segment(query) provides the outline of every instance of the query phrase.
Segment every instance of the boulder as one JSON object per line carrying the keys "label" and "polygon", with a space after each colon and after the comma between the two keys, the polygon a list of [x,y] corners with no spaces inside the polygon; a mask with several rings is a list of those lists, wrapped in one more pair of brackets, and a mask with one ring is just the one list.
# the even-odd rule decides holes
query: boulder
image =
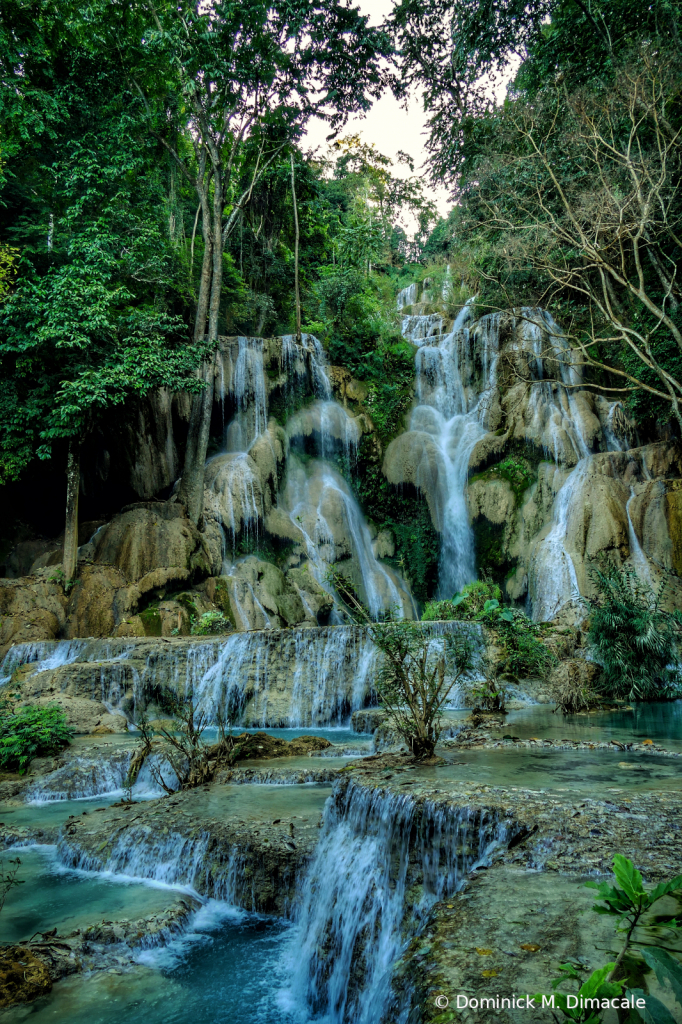
{"label": "boulder", "polygon": [[89,553],[96,565],[110,565],[119,570],[128,583],[135,583],[140,594],[163,587],[170,583],[208,575],[212,567],[212,560],[202,535],[186,516],[183,505],[172,502],[149,502],[128,506],[94,537],[91,543],[92,552],[81,552],[86,558]]}
{"label": "boulder", "polygon": [[35,576],[16,579],[0,578],[0,658],[4,657],[9,647],[15,644],[54,639],[59,636],[65,625],[67,600],[62,585],[51,570],[43,569]]}
{"label": "boulder", "polygon": [[391,442],[386,451],[383,464],[383,472],[389,482],[396,485],[410,484],[425,495],[434,527],[440,532],[442,528],[442,516],[441,512],[443,496],[442,492],[445,469],[440,451],[433,437],[425,431],[413,430],[400,435]]}

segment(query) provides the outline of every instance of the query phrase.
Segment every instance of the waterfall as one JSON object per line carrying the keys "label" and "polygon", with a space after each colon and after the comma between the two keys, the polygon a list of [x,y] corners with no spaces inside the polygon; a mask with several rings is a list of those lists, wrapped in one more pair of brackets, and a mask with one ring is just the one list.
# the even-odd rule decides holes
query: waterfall
{"label": "waterfall", "polygon": [[84,639],[64,642],[52,641],[40,641],[15,645],[8,650],[0,665],[0,685],[9,682],[14,671],[21,665],[30,663],[36,665],[36,671],[44,671],[54,669],[70,663],[79,659],[87,644]]}
{"label": "waterfall", "polygon": [[[254,441],[263,433],[267,425],[267,395],[264,368],[263,338],[239,337],[237,357],[232,368],[229,390],[236,407],[236,414],[226,429],[225,442],[225,451],[230,452],[246,452]],[[221,375],[219,398],[224,402],[226,392],[224,375]]]}
{"label": "waterfall", "polygon": [[418,289],[417,283],[412,283],[397,293],[397,307],[400,312],[404,307],[413,305],[417,301]]}
{"label": "waterfall", "polygon": [[[439,490],[438,498],[441,541],[439,592],[441,597],[448,598],[475,578],[474,540],[468,520],[465,491],[470,456],[476,442],[484,436],[491,397],[496,384],[499,346],[499,315],[486,317],[478,323],[475,337],[478,353],[474,352],[470,332],[465,326],[471,315],[471,304],[467,303],[459,313],[451,332],[445,335],[425,336],[416,353],[417,403],[411,415],[410,430],[429,434],[434,440],[440,457]],[[402,330],[409,330],[411,340],[417,341],[419,334],[417,320],[424,321],[424,331],[430,330],[434,318],[406,318]]]}
{"label": "waterfall", "polygon": [[122,794],[126,778],[132,757],[132,751],[126,750],[113,753],[104,753],[96,758],[80,757],[71,758],[66,765],[41,777],[29,787],[25,797],[27,803],[36,805],[67,800],[79,800],[107,794]]}
{"label": "waterfall", "polygon": [[413,602],[401,580],[374,557],[370,531],[357,502],[344,478],[326,462],[314,459],[306,465],[290,455],[286,484],[282,497],[282,507],[286,509],[293,524],[301,532],[310,568],[319,582],[324,585],[328,565],[350,556],[354,561],[360,578],[356,579],[371,615],[376,618],[383,612],[396,607],[403,617],[414,618]]}
{"label": "waterfall", "polygon": [[460,888],[468,871],[489,856],[494,846],[506,840],[506,826],[484,811],[457,810],[431,802],[418,804],[412,797],[359,787],[351,781],[345,789],[342,782],[326,806],[322,834],[305,878],[286,965],[291,981],[281,1000],[329,1024],[372,1024],[383,1019],[391,997],[391,969],[413,936],[418,932],[432,903]]}
{"label": "waterfall", "polygon": [[[61,863],[69,867],[90,872],[104,872],[125,877],[150,880],[170,886],[185,886],[206,891],[208,836],[203,834],[196,838],[188,838],[172,831],[165,835],[155,834],[149,825],[127,828],[101,853],[93,853],[71,845],[68,837],[62,836],[58,848]],[[237,865],[235,857],[230,857],[226,865],[222,865],[209,885],[209,894],[228,900],[234,887],[234,877]]]}

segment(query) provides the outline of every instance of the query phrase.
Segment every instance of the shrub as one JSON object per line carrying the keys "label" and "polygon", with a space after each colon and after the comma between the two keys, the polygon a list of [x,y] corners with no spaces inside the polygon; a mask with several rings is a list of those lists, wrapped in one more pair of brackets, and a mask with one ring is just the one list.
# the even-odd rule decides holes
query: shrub
{"label": "shrub", "polygon": [[498,585],[488,580],[482,580],[464,586],[461,591],[450,600],[435,601],[427,603],[421,621],[449,620],[456,619],[462,620],[474,619],[482,612],[487,601],[492,600],[501,601],[501,592]]}
{"label": "shrub", "polygon": [[640,579],[632,566],[625,565],[620,568],[610,565],[592,569],[589,576],[597,592],[596,597],[587,601],[591,609],[588,640],[594,660],[603,670],[599,686],[606,697],[633,700],[656,700],[680,694],[680,673],[677,667],[678,647],[682,618],[679,612],[667,612],[661,608],[667,581],[663,581],[657,593]]}
{"label": "shrub", "polygon": [[232,631],[233,627],[231,622],[222,612],[212,611],[203,614],[192,626],[191,631],[192,635],[210,635],[227,633]]}
{"label": "shrub", "polygon": [[422,618],[426,621],[445,619],[461,619],[480,622],[491,630],[494,639],[502,650],[497,665],[497,674],[518,677],[536,676],[545,677],[556,662],[556,657],[541,640],[545,627],[531,620],[521,612],[501,605],[500,600],[501,594],[500,587],[488,580],[482,580],[465,586],[451,601],[437,601],[428,603]]}
{"label": "shrub", "polygon": [[74,730],[66,724],[66,717],[58,706],[34,707],[23,708],[16,714],[4,712],[0,720],[0,766],[11,771],[18,770],[21,775],[26,772],[32,758],[51,754],[57,752],[70,742]]}

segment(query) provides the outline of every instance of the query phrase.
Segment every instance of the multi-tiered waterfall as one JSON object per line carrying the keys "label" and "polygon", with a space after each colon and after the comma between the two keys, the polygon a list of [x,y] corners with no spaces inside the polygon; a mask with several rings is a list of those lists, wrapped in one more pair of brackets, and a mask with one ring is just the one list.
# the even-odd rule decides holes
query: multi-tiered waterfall
{"label": "multi-tiered waterfall", "polygon": [[[383,468],[392,484],[411,484],[424,494],[441,541],[439,595],[446,598],[476,577],[475,543],[468,483],[471,465],[489,471],[491,484],[501,480],[494,467],[507,452],[513,459],[530,459],[529,466],[537,466],[537,482],[521,498],[529,503],[527,512],[513,510],[516,521],[503,523],[494,507],[491,514],[497,530],[504,530],[511,556],[518,563],[511,596],[525,595],[530,613],[536,620],[551,619],[568,604],[577,609],[585,578],[584,554],[578,570],[571,519],[596,473],[605,471],[593,458],[627,448],[625,435],[615,427],[619,405],[583,388],[580,369],[558,324],[541,309],[520,309],[512,313],[487,315],[474,322],[474,300],[463,306],[450,329],[445,329],[443,313],[414,313],[417,291],[413,286],[402,291],[397,305],[403,313],[402,334],[416,346],[417,395],[408,430],[389,446]],[[647,561],[632,525],[629,499],[621,511],[628,522],[630,555],[647,578]],[[647,473],[644,461],[636,473]]]}
{"label": "multi-tiered waterfall", "polygon": [[[379,561],[374,554],[371,533],[345,476],[352,472],[362,431],[360,421],[334,400],[325,357],[318,339],[305,334],[299,343],[291,336],[282,337],[279,355],[285,424],[284,431],[268,414],[268,388],[264,366],[264,340],[239,338],[237,345],[223,351],[216,388],[224,412],[228,406],[234,414],[225,421],[223,451],[208,460],[206,468],[207,510],[216,518],[225,535],[223,573],[229,577],[238,562],[239,547],[255,549],[267,528],[292,548],[288,561],[289,567],[305,567],[325,589],[328,566],[336,563],[349,572],[375,618],[391,609],[406,617],[414,616],[414,604],[405,583],[393,569]],[[251,599],[259,620],[253,623],[244,611],[242,628],[271,625],[270,617],[251,587]],[[331,621],[343,622],[342,611],[335,606]],[[308,405],[300,406],[301,397],[309,396]]]}

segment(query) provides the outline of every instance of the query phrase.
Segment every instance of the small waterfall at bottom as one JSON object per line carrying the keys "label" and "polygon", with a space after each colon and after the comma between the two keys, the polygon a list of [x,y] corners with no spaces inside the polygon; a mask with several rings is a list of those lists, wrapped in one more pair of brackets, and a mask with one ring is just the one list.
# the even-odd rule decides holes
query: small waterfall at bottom
{"label": "small waterfall at bottom", "polygon": [[351,781],[340,786],[327,805],[322,834],[302,887],[301,902],[285,968],[291,980],[281,1000],[296,1014],[330,1024],[379,1024],[390,1005],[393,965],[424,922],[432,903],[460,888],[468,872],[506,838],[506,825],[485,810],[459,809],[428,802],[419,803],[409,796],[362,788]]}

